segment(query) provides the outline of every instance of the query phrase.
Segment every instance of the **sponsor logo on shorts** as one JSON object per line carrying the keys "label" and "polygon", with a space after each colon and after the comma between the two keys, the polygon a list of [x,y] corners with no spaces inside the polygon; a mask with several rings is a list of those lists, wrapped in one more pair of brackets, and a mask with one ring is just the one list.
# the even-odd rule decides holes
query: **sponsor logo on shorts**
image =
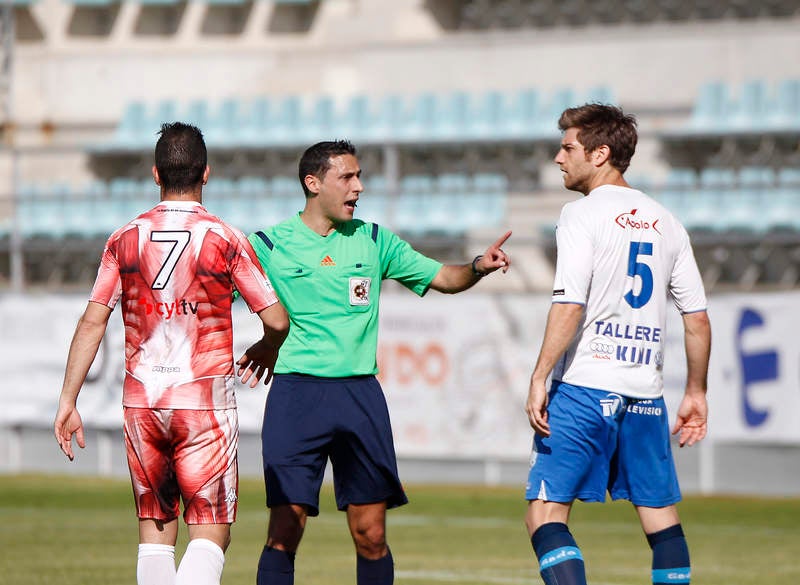
{"label": "sponsor logo on shorts", "polygon": [[228,489],[225,499],[226,502],[231,504],[236,502],[238,498],[237,495],[236,490],[232,487]]}
{"label": "sponsor logo on shorts", "polygon": [[633,414],[652,416],[662,416],[662,406],[654,406],[653,400],[636,400],[630,403],[626,409],[628,413]]}
{"label": "sponsor logo on shorts", "polygon": [[613,417],[617,412],[622,402],[621,396],[611,393],[604,398],[599,400],[604,417]]}

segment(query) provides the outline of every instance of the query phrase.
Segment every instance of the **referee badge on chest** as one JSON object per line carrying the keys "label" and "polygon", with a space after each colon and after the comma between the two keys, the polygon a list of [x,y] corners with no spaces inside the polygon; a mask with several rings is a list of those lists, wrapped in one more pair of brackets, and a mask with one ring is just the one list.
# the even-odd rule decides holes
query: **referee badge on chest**
{"label": "referee badge on chest", "polygon": [[370,296],[371,278],[357,277],[351,277],[349,280],[349,295],[350,305],[357,306],[366,306],[370,304]]}

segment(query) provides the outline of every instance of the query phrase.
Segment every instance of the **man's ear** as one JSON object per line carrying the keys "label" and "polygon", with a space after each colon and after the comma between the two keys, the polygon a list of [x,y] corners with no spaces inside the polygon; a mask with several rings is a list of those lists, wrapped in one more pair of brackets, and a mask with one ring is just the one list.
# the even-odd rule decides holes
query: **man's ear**
{"label": "man's ear", "polygon": [[320,190],[320,179],[314,175],[310,174],[305,176],[304,181],[307,190],[313,194],[318,194]]}
{"label": "man's ear", "polygon": [[203,175],[202,180],[202,184],[205,185],[207,184],[210,174],[210,166],[206,165]]}
{"label": "man's ear", "polygon": [[161,187],[161,183],[158,171],[156,166],[154,165],[153,164],[152,170],[152,174],[155,184]]}
{"label": "man's ear", "polygon": [[595,166],[599,167],[606,163],[610,158],[611,153],[609,145],[601,145],[593,151],[592,150],[591,157],[592,162]]}

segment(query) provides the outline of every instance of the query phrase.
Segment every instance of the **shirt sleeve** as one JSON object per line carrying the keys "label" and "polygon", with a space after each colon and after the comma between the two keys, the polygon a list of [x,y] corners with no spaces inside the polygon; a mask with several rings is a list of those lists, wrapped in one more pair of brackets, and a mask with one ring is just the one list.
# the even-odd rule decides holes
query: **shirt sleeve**
{"label": "shirt sleeve", "polygon": [[382,278],[387,279],[394,279],[419,296],[423,296],[427,291],[431,282],[442,267],[442,263],[428,257],[413,249],[411,245],[392,232],[380,226],[377,241],[380,251],[382,266]]}
{"label": "shirt sleeve", "polygon": [[573,204],[568,204],[563,207],[556,229],[557,255],[556,268],[552,298],[552,302],[559,303],[573,303],[586,304],[592,276],[594,246],[590,229]]}
{"label": "shirt sleeve", "polygon": [[689,237],[685,230],[681,227],[680,247],[670,280],[670,293],[680,313],[687,313],[701,311],[707,309],[707,301],[702,278],[696,263]]}
{"label": "shirt sleeve", "polygon": [[95,302],[105,305],[113,309],[116,305],[122,293],[122,287],[118,260],[117,259],[112,246],[109,241],[106,246],[102,255],[98,272],[89,300]]}
{"label": "shirt sleeve", "polygon": [[230,266],[231,274],[235,290],[244,300],[252,312],[258,312],[278,302],[277,296],[259,261],[258,257],[250,241],[241,233],[234,229],[232,243],[234,251]]}

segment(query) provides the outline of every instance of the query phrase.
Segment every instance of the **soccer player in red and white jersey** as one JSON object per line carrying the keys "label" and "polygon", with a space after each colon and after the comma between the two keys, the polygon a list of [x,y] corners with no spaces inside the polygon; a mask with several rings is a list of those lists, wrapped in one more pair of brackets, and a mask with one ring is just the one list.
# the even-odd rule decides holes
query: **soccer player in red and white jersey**
{"label": "soccer player in red and white jersey", "polygon": [[[75,403],[104,335],[112,309],[120,302],[125,329],[126,374],[123,387],[124,435],[139,524],[138,585],[219,585],[232,523],[236,517],[238,486],[238,422],[234,390],[233,338],[231,312],[232,293],[235,288],[264,324],[264,335],[258,343],[260,362],[240,360],[238,373],[254,387],[262,377],[268,383],[279,348],[288,333],[288,318],[245,235],[209,213],[202,205],[202,188],[208,179],[207,153],[202,134],[198,128],[178,122],[163,125],[155,149],[154,181],[161,187],[161,202],[112,234],[108,239],[87,308],[78,323],[70,348],[54,429],[56,438],[65,455],[73,460],[72,436],[80,447],[85,447],[83,424]],[[181,498],[190,541],[176,571],[174,556]]]}
{"label": "soccer player in red and white jersey", "polygon": [[[585,196],[564,206],[557,227],[557,259],[554,291],[542,346],[531,379],[526,411],[536,433],[526,491],[528,506],[526,523],[545,585],[586,585],[583,556],[567,525],[574,500],[603,502],[607,492],[614,499],[628,499],[635,507],[652,553],[651,580],[654,585],[681,585],[690,583],[689,551],[676,506],[681,497],[671,447],[663,384],[666,315],[672,304],[682,314],[687,365],[686,386],[673,429],[681,447],[704,439],[707,428],[707,380],[711,335],[703,284],[686,230],[670,212],[653,199],[628,185],[624,178],[638,139],[635,119],[613,105],[589,104],[563,111],[558,124],[564,135],[555,162],[563,172],[564,186]],[[552,384],[548,393],[545,382],[552,373]]]}

